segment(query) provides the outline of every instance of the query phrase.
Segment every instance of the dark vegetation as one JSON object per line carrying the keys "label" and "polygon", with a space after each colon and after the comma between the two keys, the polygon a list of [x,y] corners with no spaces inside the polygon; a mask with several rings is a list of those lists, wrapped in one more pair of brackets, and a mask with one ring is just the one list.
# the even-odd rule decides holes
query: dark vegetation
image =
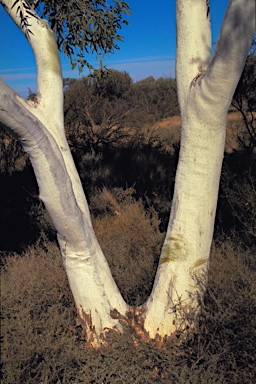
{"label": "dark vegetation", "polygon": [[[76,313],[56,242],[54,229],[48,215],[38,197],[38,191],[30,164],[17,142],[2,130],[0,144],[1,184],[0,195],[1,305],[1,343],[2,379],[3,384],[24,383],[96,383],[146,383],[192,383],[256,383],[256,259],[256,193],[255,102],[248,102],[248,92],[253,96],[246,68],[233,102],[240,98],[244,124],[240,127],[238,143],[232,153],[226,154],[224,160],[214,238],[210,261],[209,276],[201,313],[194,328],[185,332],[179,332],[160,346],[154,341],[143,343],[128,326],[123,335],[110,341],[110,347],[96,351],[86,350],[80,326],[76,325]],[[96,233],[120,290],[127,302],[138,305],[145,301],[151,289],[169,214],[179,147],[179,142],[166,143],[166,138],[154,128],[158,122],[178,113],[175,80],[148,78],[134,84],[128,74],[114,71],[105,79],[84,78],[80,80],[68,79],[64,81],[66,132],[88,199]],[[178,323],[189,321],[189,314],[182,311],[177,312]],[[198,281],[198,290],[202,289],[205,282]]]}

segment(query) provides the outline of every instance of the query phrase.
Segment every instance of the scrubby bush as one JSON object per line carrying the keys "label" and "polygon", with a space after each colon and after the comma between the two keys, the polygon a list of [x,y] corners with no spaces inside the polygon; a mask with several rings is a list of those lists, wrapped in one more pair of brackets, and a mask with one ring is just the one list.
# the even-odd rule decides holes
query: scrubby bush
{"label": "scrubby bush", "polygon": [[70,144],[73,151],[82,147],[91,152],[96,152],[100,149],[110,145],[120,146],[126,143],[133,138],[136,140],[145,140],[148,136],[152,137],[152,126],[157,122],[162,119],[179,113],[176,85],[176,80],[169,78],[161,78],[156,80],[152,77],[133,83],[130,75],[126,72],[120,72],[112,69],[104,78],[99,79],[88,77],[84,77],[80,79],[65,79],[65,101],[64,105],[65,125],[66,133]]}
{"label": "scrubby bush", "polygon": [[246,61],[244,69],[236,89],[233,99],[232,104],[235,109],[240,112],[243,120],[244,130],[243,132],[239,133],[238,137],[237,137],[240,144],[243,148],[247,148],[255,152],[256,144],[256,121],[255,117],[256,109],[256,33],[252,42],[250,51]]}
{"label": "scrubby bush", "polygon": [[160,222],[157,214],[153,208],[145,210],[142,201],[136,201],[132,196],[134,190],[130,189],[125,191],[121,189],[115,189],[111,192],[105,188],[92,198],[90,206],[94,217],[93,224],[95,232],[119,288],[124,297],[129,304],[141,304],[145,301],[151,290],[163,239],[163,235],[159,229]]}
{"label": "scrubby bush", "polygon": [[[255,154],[251,151],[238,151],[225,157],[221,183],[216,232],[216,245],[211,256],[208,280],[198,279],[198,291],[206,291],[194,326],[176,334],[159,345],[158,341],[144,342],[127,323],[123,335],[115,335],[106,346],[97,351],[86,349],[80,326],[76,326],[76,312],[56,243],[42,239],[31,247],[42,230],[54,239],[54,231],[42,204],[38,202],[37,191],[30,168],[26,167],[20,172],[27,160],[13,140],[4,135],[0,160],[2,188],[2,204],[0,208],[1,224],[1,249],[10,250],[13,245],[28,249],[21,255],[9,255],[2,261],[1,280],[1,345],[2,374],[1,379],[4,384],[25,383],[69,384],[136,383],[188,384],[215,383],[250,384],[256,382],[256,347],[256,277],[255,244],[256,212],[255,193],[256,179]],[[79,130],[73,129],[77,143],[73,147],[73,153],[79,166],[79,172],[88,195],[94,228],[117,284],[128,303],[139,305],[145,301],[151,289],[168,219],[176,165],[175,156],[170,154],[156,137],[142,131],[128,138],[118,135],[110,142],[102,140],[102,132],[96,131],[89,146],[85,142],[84,126]],[[145,110],[137,121],[147,123],[152,120],[150,103],[154,103],[156,93],[152,91],[156,84],[168,86],[172,97],[174,81],[147,79],[138,84],[132,85],[127,74],[116,74],[108,83],[108,94],[103,90],[99,101],[114,109],[114,102],[123,96],[131,101],[136,99],[137,91],[149,114],[145,120]],[[181,307],[177,312],[177,322],[191,325],[191,312]],[[159,112],[161,117],[169,113],[164,99],[160,99]],[[94,126],[102,123],[106,115],[98,116],[95,109],[93,118],[100,117],[102,121],[93,122]],[[78,120],[83,117],[88,128],[88,118],[79,111]],[[79,82],[79,87],[88,86],[87,79]],[[14,150],[14,155],[8,165],[9,152]],[[129,88],[136,85],[137,89],[135,93]],[[76,93],[75,86],[69,97]],[[123,91],[117,96],[118,87]],[[16,196],[11,194],[15,187]],[[97,101],[97,91],[93,96]],[[144,98],[150,93],[151,98]]]}
{"label": "scrubby bush", "polygon": [[244,150],[227,155],[224,161],[220,187],[219,206],[217,220],[217,233],[223,232],[234,239],[238,242],[247,246],[251,246],[255,244],[256,236],[256,155],[249,150]]}
{"label": "scrubby bush", "polygon": [[151,76],[136,82],[133,86],[133,96],[136,103],[139,107],[140,114],[143,114],[146,121],[153,123],[167,117],[179,114],[179,107],[177,95],[177,91],[176,80],[171,78],[163,78],[163,77],[156,79],[152,76]]}
{"label": "scrubby bush", "polygon": [[13,172],[22,171],[26,166],[28,162],[28,155],[24,153],[24,151],[22,147],[16,139],[8,133],[0,126],[0,173],[7,175],[12,175]]}
{"label": "scrubby bush", "polygon": [[0,174],[0,234],[0,251],[5,252],[22,252],[30,245],[35,244],[42,231],[51,239],[54,239],[56,231],[46,210],[38,195],[38,188],[36,184],[34,174],[31,166],[27,166],[22,172],[13,172],[11,176],[6,174]]}
{"label": "scrubby bush", "polygon": [[2,339],[1,356],[3,367],[2,382],[7,384],[16,383],[57,383],[59,378],[65,378],[67,384],[78,368],[79,360],[83,350],[79,348],[79,341],[75,334],[75,310],[72,298],[61,262],[60,254],[56,245],[43,242],[41,246],[37,245],[28,249],[22,256],[13,255],[6,259],[1,272],[1,335]]}
{"label": "scrubby bush", "polygon": [[[212,253],[206,290],[199,317],[197,330],[191,334],[191,339],[187,338],[186,342],[193,356],[197,355],[197,363],[202,366],[207,366],[210,361],[215,361],[217,369],[219,367],[224,374],[223,381],[216,381],[227,383],[253,383],[256,379],[256,347],[255,343],[256,337],[256,262],[255,257],[256,247],[245,249],[241,246],[233,245],[229,240],[222,243],[217,244]],[[199,282],[199,287],[202,283],[203,282]]]}
{"label": "scrubby bush", "polygon": [[[215,383],[249,384],[256,382],[256,348],[255,344],[256,332],[256,267],[254,255],[255,250],[244,250],[240,248],[234,248],[230,242],[218,244],[212,252],[207,290],[196,326],[181,333],[180,332],[160,344],[156,341],[144,342],[127,324],[123,336],[113,335],[108,347],[102,347],[99,351],[86,349],[80,328],[75,325],[76,312],[61,262],[58,248],[54,245],[44,241],[31,248],[21,256],[13,255],[8,258],[1,272],[1,301],[2,375],[1,379],[4,384],[24,383],[68,384],[72,383],[97,384],[129,383],[146,384],[156,383],[167,384],[190,384]],[[129,260],[116,259],[121,263],[129,263]],[[177,316],[184,316],[182,311]],[[140,286],[138,294],[142,294]],[[125,267],[121,265],[119,271]]]}

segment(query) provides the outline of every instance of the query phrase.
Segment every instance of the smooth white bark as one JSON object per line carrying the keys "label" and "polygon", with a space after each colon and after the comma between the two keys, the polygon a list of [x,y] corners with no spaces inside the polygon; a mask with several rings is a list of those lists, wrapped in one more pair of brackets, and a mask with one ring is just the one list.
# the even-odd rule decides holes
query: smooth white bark
{"label": "smooth white bark", "polygon": [[[169,335],[176,330],[176,307],[181,303],[191,305],[195,292],[193,274],[207,267],[212,238],[221,168],[224,148],[226,115],[237,83],[241,74],[254,31],[255,9],[254,0],[231,0],[227,12],[215,51],[211,58],[211,29],[205,0],[176,0],[177,18],[177,61],[176,72],[182,121],[181,147],[171,214],[165,241],[163,247],[153,289],[148,301],[138,311],[146,331],[150,337]],[[65,266],[78,311],[83,320],[89,343],[96,345],[104,339],[104,333],[109,329],[122,329],[118,318],[126,315],[129,308],[120,295],[94,233],[86,200],[64,133],[62,75],[56,41],[46,21],[34,16],[29,18],[31,34],[29,40],[36,57],[38,76],[38,93],[36,103],[25,101],[0,80],[0,122],[15,133],[28,153],[39,185],[40,195],[55,225]],[[14,0],[0,1],[19,27],[20,20],[15,7],[11,9]]]}
{"label": "smooth white bark", "polygon": [[225,18],[213,56],[211,58],[211,45],[210,20],[207,16],[206,0],[176,0],[177,42],[176,74],[179,102],[181,111],[182,127],[179,160],[175,181],[175,187],[169,224],[152,292],[145,306],[145,328],[151,337],[168,335],[176,330],[176,309],[179,304],[197,306],[195,275],[207,270],[214,225],[220,176],[225,143],[226,117],[235,89],[241,75],[254,32],[255,10],[255,0],[231,0]]}
{"label": "smooth white bark", "polygon": [[[112,277],[110,270],[93,231],[88,207],[83,189],[65,137],[63,117],[63,87],[61,69],[57,45],[52,32],[45,21],[40,19],[36,16],[29,18],[29,29],[34,33],[30,35],[29,41],[36,56],[38,76],[38,90],[36,102],[27,102],[13,91],[1,80],[0,85],[0,122],[6,127],[10,129],[17,135],[32,163],[39,187],[40,197],[48,211],[55,226],[64,264],[77,308],[85,328],[88,342],[95,345],[108,329],[116,328],[120,330],[119,320],[111,315],[112,311],[116,312],[125,313],[128,309]],[[19,27],[19,19],[16,12],[16,7],[11,9],[13,1],[3,1],[7,11]]]}

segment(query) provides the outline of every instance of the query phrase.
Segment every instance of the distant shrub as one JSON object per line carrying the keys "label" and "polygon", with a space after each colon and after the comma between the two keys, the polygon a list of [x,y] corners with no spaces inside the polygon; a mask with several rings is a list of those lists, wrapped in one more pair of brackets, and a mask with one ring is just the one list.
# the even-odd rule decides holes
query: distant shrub
{"label": "distant shrub", "polygon": [[251,153],[249,150],[244,150],[226,156],[226,158],[224,162],[220,188],[219,209],[217,220],[217,228],[221,231],[223,231],[238,242],[247,246],[252,246],[255,244],[256,236],[256,154]]}
{"label": "distant shrub", "polygon": [[114,189],[110,191],[105,188],[92,198],[91,203],[91,209],[94,217],[93,222],[94,230],[108,262],[114,277],[121,292],[129,304],[140,304],[144,302],[151,290],[163,240],[163,235],[159,229],[160,222],[156,213],[153,208],[146,210],[141,201],[136,201],[132,196],[133,190]]}
{"label": "distant shrub", "polygon": [[24,151],[20,143],[12,136],[0,126],[0,173],[8,175],[12,175],[13,172],[21,171],[25,168],[28,163],[28,155]]}

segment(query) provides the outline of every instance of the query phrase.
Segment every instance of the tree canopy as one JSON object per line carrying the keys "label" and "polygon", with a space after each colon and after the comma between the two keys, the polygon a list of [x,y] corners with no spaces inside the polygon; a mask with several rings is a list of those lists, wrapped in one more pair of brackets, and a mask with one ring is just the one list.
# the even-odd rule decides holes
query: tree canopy
{"label": "tree canopy", "polygon": [[92,53],[96,54],[100,64],[100,69],[102,69],[102,64],[101,59],[105,54],[112,53],[115,49],[119,49],[118,43],[122,41],[123,39],[119,32],[124,25],[128,25],[128,21],[124,17],[129,15],[131,11],[127,2],[119,0],[112,0],[108,1],[104,0],[52,0],[48,1],[36,0],[28,0],[21,3],[17,0],[15,0],[12,7],[16,9],[20,17],[21,26],[28,40],[31,32],[29,28],[29,17],[36,17],[34,13],[30,11],[30,5],[42,19],[46,19],[54,32],[59,50],[63,52],[69,57],[73,70],[77,65],[80,72],[86,66],[89,70],[93,70],[93,67],[86,58],[86,54]]}

